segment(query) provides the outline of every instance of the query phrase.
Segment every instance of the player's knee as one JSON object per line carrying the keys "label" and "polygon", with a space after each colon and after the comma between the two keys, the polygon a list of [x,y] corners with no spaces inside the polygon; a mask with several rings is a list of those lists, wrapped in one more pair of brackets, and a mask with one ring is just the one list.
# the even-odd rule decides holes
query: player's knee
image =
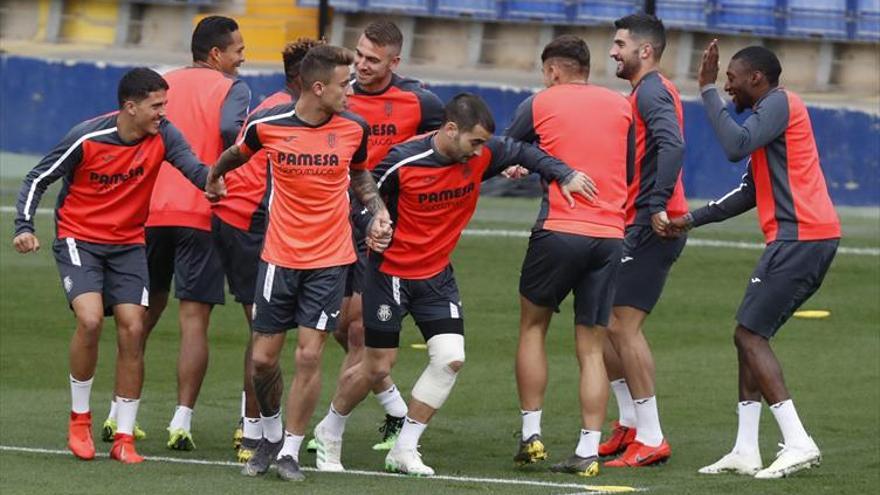
{"label": "player's knee", "polygon": [[93,337],[97,338],[97,335],[101,333],[101,328],[104,323],[104,316],[99,313],[88,314],[76,315],[77,329],[83,334],[88,337]]}
{"label": "player's knee", "polygon": [[255,375],[258,375],[267,373],[274,369],[277,364],[277,357],[271,355],[266,353],[256,351],[251,354],[251,363],[252,369]]}
{"label": "player's knee", "polygon": [[364,370],[367,374],[368,378],[371,383],[379,383],[391,374],[391,363],[383,361],[379,361],[370,364],[369,366],[365,366]]}
{"label": "player's knee", "polygon": [[321,348],[309,346],[310,347],[297,347],[295,358],[297,372],[303,371],[308,372],[317,370],[320,366],[321,352]]}
{"label": "player's knee", "polygon": [[455,383],[457,376],[465,361],[464,342],[463,334],[439,334],[428,340],[429,363],[412,390],[412,396],[422,402],[435,409],[439,409],[448,397]]}

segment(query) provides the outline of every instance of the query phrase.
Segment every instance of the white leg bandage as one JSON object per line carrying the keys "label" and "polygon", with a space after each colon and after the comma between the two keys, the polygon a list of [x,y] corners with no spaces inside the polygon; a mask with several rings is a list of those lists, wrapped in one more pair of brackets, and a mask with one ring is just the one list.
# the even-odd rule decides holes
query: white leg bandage
{"label": "white leg bandage", "polygon": [[435,409],[439,409],[447,399],[456,381],[457,371],[449,367],[451,363],[464,363],[465,359],[464,342],[464,336],[456,334],[438,334],[427,341],[429,357],[429,363],[412,390],[412,397]]}

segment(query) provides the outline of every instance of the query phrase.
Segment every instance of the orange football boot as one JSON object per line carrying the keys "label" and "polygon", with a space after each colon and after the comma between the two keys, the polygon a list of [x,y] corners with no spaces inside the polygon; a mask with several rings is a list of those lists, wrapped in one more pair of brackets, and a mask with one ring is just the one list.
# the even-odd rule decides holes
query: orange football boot
{"label": "orange football boot", "polygon": [[114,438],[114,441],[110,453],[111,458],[126,464],[136,464],[144,461],[144,457],[138,454],[135,448],[135,439],[131,434],[117,433]]}
{"label": "orange football boot", "polygon": [[604,464],[607,467],[641,467],[662,464],[666,462],[671,456],[671,449],[665,438],[659,446],[649,447],[638,441],[633,441],[627,448],[621,456]]}
{"label": "orange football boot", "polygon": [[68,448],[76,457],[85,460],[92,460],[95,456],[95,449],[92,437],[91,426],[91,412],[81,413],[70,412],[70,416],[68,434]]}
{"label": "orange football boot", "polygon": [[625,451],[628,446],[635,440],[636,434],[636,428],[622,425],[617,421],[614,421],[611,437],[606,441],[600,444],[598,448],[598,455],[604,457],[613,456]]}

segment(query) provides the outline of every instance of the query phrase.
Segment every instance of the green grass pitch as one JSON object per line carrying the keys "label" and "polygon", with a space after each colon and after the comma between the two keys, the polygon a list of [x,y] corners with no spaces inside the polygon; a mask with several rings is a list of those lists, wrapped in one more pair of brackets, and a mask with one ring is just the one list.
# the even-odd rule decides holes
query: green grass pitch
{"label": "green grass pitch", "polygon": [[[5,494],[310,493],[332,494],[443,493],[571,494],[589,492],[588,485],[630,486],[661,494],[787,493],[868,493],[880,483],[880,308],[880,256],[838,254],[821,290],[804,307],[831,310],[830,318],[819,320],[792,319],[773,342],[802,420],[824,453],[823,466],[786,480],[762,482],[735,476],[705,477],[695,471],[730,450],[736,433],[736,364],[732,340],[733,316],[760,251],[689,246],[673,269],[662,300],[645,327],[656,357],[658,397],[664,432],[674,449],[671,461],[663,467],[638,470],[604,470],[594,479],[549,474],[544,467],[520,472],[512,467],[519,417],[513,369],[518,323],[517,279],[527,240],[522,238],[464,236],[453,259],[466,316],[467,362],[453,393],[421,439],[424,460],[447,478],[435,480],[308,472],[303,484],[284,484],[271,475],[263,479],[246,479],[228,462],[234,460],[230,434],[238,416],[242,353],[246,332],[240,308],[233,304],[215,308],[211,328],[211,364],[194,414],[193,433],[198,449],[188,454],[165,450],[166,428],[176,402],[177,308],[171,305],[147,345],[146,381],[138,420],[149,436],[137,446],[143,455],[212,461],[209,465],[152,462],[126,467],[102,458],[86,463],[67,455],[0,450],[0,492]],[[74,322],[65,302],[51,254],[52,216],[39,215],[37,225],[43,248],[37,255],[20,256],[11,249],[12,214],[3,210],[0,226],[8,236],[0,245],[0,446],[64,450],[69,398],[67,379],[67,347]],[[550,381],[544,415],[544,437],[553,461],[573,452],[579,426],[571,308],[569,301],[554,319],[548,340]],[[380,471],[384,456],[371,450],[382,414],[374,398],[368,398],[350,419],[343,454],[344,465],[353,470]],[[526,230],[537,212],[536,201],[484,198],[472,227]],[[112,320],[106,320],[92,402],[96,426],[104,419],[112,387],[115,334]],[[880,220],[876,210],[841,209],[847,247],[880,248]],[[422,340],[412,323],[407,324],[394,377],[406,396],[425,363],[426,352],[409,346]],[[761,242],[753,214],[693,233],[693,238]],[[324,388],[313,425],[326,410],[342,356],[339,346],[328,340],[324,363]],[[2,155],[4,180],[0,180],[0,206],[13,205],[21,169],[11,155]],[[763,409],[760,442],[765,465],[773,459],[781,436],[768,409]],[[287,384],[294,369],[290,344],[282,360]],[[302,452],[302,464],[314,467],[314,455]],[[54,192],[44,197],[42,207],[54,206]],[[516,480],[540,482],[546,485],[515,485]],[[109,445],[98,443],[99,452],[107,452]],[[480,477],[511,481],[496,484]],[[617,414],[612,398],[608,415]]]}

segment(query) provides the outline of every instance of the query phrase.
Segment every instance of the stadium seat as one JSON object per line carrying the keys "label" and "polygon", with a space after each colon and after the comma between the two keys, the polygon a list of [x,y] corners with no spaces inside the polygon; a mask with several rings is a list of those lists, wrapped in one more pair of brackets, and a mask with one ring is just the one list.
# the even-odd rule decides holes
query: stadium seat
{"label": "stadium seat", "polygon": [[788,0],[786,15],[786,35],[830,38],[837,39],[845,39],[847,35],[847,0]]}
{"label": "stadium seat", "polygon": [[644,1],[636,0],[606,0],[602,1],[576,0],[576,9],[575,20],[580,23],[612,22],[617,19],[636,12],[642,9]]}
{"label": "stadium seat", "polygon": [[857,10],[855,13],[855,38],[861,40],[871,41],[875,42],[880,41],[880,0],[857,0]]}
{"label": "stadium seat", "polygon": [[718,0],[715,4],[715,11],[712,16],[714,27],[720,30],[743,32],[750,32],[758,34],[777,34],[779,21],[776,0]]}
{"label": "stadium seat", "polygon": [[696,0],[659,0],[656,2],[657,16],[662,19],[665,25],[669,27],[692,28],[700,29],[707,27],[707,14],[710,10],[707,2]]}
{"label": "stadium seat", "polygon": [[[354,12],[364,10],[366,2],[365,0],[329,0],[329,5],[335,9],[347,12]],[[303,7],[319,7],[319,0],[296,0],[298,6]]]}
{"label": "stadium seat", "polygon": [[431,13],[429,0],[367,0],[366,5],[369,10],[378,11],[389,11],[398,12],[416,15],[423,15]]}
{"label": "stadium seat", "polygon": [[435,12],[439,15],[445,16],[464,17],[469,17],[487,19],[496,19],[499,15],[501,0],[437,0]]}
{"label": "stadium seat", "polygon": [[534,0],[528,1],[514,0],[510,0],[506,2],[507,7],[506,11],[507,17],[511,19],[528,20],[548,22],[557,22],[569,19],[568,1],[564,0]]}

